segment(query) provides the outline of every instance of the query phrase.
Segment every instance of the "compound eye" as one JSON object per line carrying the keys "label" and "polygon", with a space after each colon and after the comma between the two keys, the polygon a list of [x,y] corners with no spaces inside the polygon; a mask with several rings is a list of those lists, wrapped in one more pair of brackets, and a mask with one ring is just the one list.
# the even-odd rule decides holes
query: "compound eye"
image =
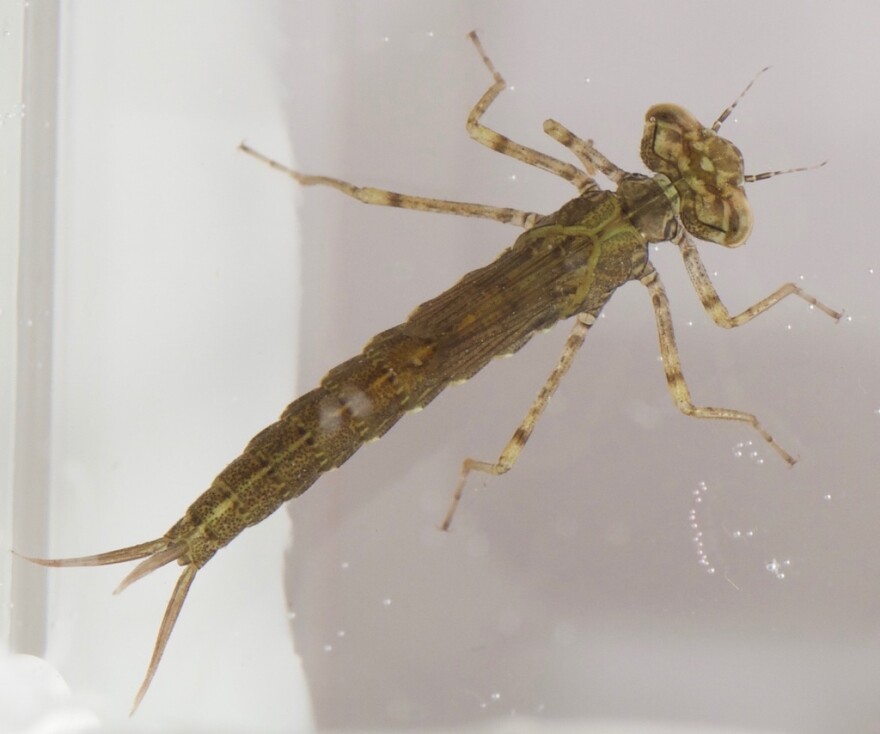
{"label": "compound eye", "polygon": [[723,196],[715,194],[690,196],[682,201],[681,218],[684,225],[691,234],[703,240],[716,243],[728,247],[737,247],[746,241],[752,229],[753,219],[750,206],[744,192],[740,189],[731,189]]}
{"label": "compound eye", "polygon": [[690,113],[677,105],[667,104],[659,104],[648,109],[641,145],[641,154],[643,161],[650,170],[668,175],[673,181],[681,175],[681,161],[688,155],[689,139],[701,132],[702,126]]}
{"label": "compound eye", "polygon": [[659,157],[666,161],[675,162],[684,150],[684,141],[683,136],[680,130],[676,128],[663,125],[656,125],[655,130],[652,148]]}

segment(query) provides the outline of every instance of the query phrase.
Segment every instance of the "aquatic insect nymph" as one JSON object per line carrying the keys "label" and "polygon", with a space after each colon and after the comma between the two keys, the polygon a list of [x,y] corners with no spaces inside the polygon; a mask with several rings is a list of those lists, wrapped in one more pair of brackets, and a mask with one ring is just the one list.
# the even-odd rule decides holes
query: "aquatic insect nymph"
{"label": "aquatic insect nymph", "polygon": [[[744,242],[752,228],[752,214],[742,185],[774,174],[744,175],[740,150],[716,133],[741,96],[707,129],[685,110],[671,104],[655,105],[648,112],[640,152],[653,177],[623,171],[556,121],[548,120],[543,129],[577,157],[584,169],[518,144],[480,123],[481,117],[506,86],[473,32],[472,39],[494,81],[469,113],[466,129],[475,141],[568,180],[577,190],[577,196],[550,215],[476,204],[415,197],[290,170],[242,144],[241,148],[306,185],[328,185],[364,203],[485,218],[519,226],[527,230],[489,265],[469,273],[447,291],[416,308],[403,323],[373,337],[360,354],[329,371],[318,386],[289,405],[278,420],[256,435],[166,534],[156,540],[105,553],[77,558],[29,560],[47,566],[92,566],[144,559],[122,582],[116,592],[173,560],[184,566],[163,618],[147,673],[133,704],[136,709],[149,687],[197,570],[238,535],[308,489],[324,472],[341,465],[367,441],[380,437],[406,413],[424,407],[449,385],[468,379],[495,357],[518,351],[535,333],[569,317],[575,321],[559,361],[496,462],[466,459],[442,528],[448,529],[470,471],[502,474],[513,466],[537,421],[606,302],[621,285],[635,280],[647,287],[653,304],[667,386],[679,410],[690,416],[746,422],[790,465],[795,462],[752,414],[735,409],[695,406],[681,371],[666,292],[649,258],[649,243],[669,240],[680,249],[688,273],[705,309],[717,324],[728,328],[741,325],[794,293],[836,320],[841,316],[790,282],[736,316],[730,316],[712,284],[692,237],[734,248]],[[618,186],[615,191],[602,190],[593,177],[599,170]]]}

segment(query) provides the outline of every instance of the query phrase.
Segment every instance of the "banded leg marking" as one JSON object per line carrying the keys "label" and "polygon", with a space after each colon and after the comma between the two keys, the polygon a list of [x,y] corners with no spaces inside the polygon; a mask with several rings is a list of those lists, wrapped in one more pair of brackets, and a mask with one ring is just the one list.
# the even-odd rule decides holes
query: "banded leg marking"
{"label": "banded leg marking", "polygon": [[753,414],[729,408],[719,408],[704,406],[694,406],[682,370],[675,339],[673,325],[667,296],[657,271],[651,268],[639,281],[649,289],[655,314],[662,360],[669,391],[678,409],[686,415],[698,418],[741,421],[750,424],[772,448],[792,467],[797,460],[781,447]]}
{"label": "banded leg marking", "polygon": [[489,462],[468,458],[463,461],[459,481],[454,490],[450,506],[440,527],[444,531],[448,530],[463,493],[467,478],[473,470],[497,476],[505,473],[513,467],[534,429],[536,424],[572,363],[575,355],[584,342],[588,330],[595,322],[595,317],[589,314],[579,314],[567,339],[559,360],[530,407],[525,417],[504,448],[496,462]]}
{"label": "banded leg marking", "polygon": [[383,206],[388,206],[425,212],[444,213],[470,217],[484,218],[529,229],[542,215],[538,213],[522,211],[510,208],[413,196],[371,187],[361,187],[345,181],[325,176],[303,174],[280,163],[259,152],[242,142],[239,149],[275,169],[289,176],[303,186],[329,186],[365,204]]}
{"label": "banded leg marking", "polygon": [[566,147],[578,158],[588,171],[593,172],[597,169],[615,183],[619,184],[627,173],[614,164],[596,149],[591,141],[580,138],[556,120],[547,119],[543,126],[545,133]]}
{"label": "banded leg marking", "polygon": [[704,309],[719,326],[726,328],[734,328],[747,322],[774,306],[789,295],[796,295],[838,322],[843,314],[828,307],[813,296],[791,282],[784,284],[771,294],[746,309],[736,316],[731,316],[719,296],[702,261],[696,246],[683,231],[676,243],[679,247],[690,279]]}
{"label": "banded leg marking", "polygon": [[596,183],[589,175],[572,165],[548,155],[517,143],[480,123],[480,119],[489,107],[506,87],[506,82],[485,52],[475,30],[467,36],[474,44],[485,66],[493,76],[494,82],[473,107],[468,116],[466,124],[467,132],[473,140],[491,149],[558,176],[568,181],[577,188],[580,193],[596,187]]}

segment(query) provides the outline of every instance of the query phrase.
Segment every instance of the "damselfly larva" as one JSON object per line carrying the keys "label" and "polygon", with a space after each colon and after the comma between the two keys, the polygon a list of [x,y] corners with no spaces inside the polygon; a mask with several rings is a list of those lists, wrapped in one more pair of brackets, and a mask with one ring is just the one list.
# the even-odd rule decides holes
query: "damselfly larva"
{"label": "damselfly larva", "polygon": [[[841,316],[790,282],[734,317],[727,312],[702,263],[692,237],[732,248],[745,242],[752,228],[752,215],[742,184],[775,174],[744,175],[741,151],[716,133],[745,91],[707,129],[681,107],[664,103],[648,109],[640,153],[654,177],[621,171],[591,145],[551,119],[544,124],[545,132],[568,149],[582,163],[583,169],[516,143],[480,123],[481,117],[506,86],[473,32],[469,35],[494,81],[470,112],[466,125],[469,135],[480,144],[570,181],[578,195],[549,216],[506,208],[409,196],[290,170],[241,144],[241,148],[305,185],[328,185],[364,203],[485,218],[519,226],[526,231],[489,265],[469,273],[444,293],[416,308],[405,322],[375,336],[357,356],[330,370],[318,386],[289,405],[278,420],[254,437],[165,535],[149,542],[101,554],[67,559],[28,559],[46,566],[92,566],[144,559],[122,582],[116,592],[173,560],[184,567],[166,609],[144,681],[133,703],[136,709],[150,685],[187,594],[200,567],[246,528],[259,522],[289,500],[302,494],[325,472],[344,463],[365,442],[380,437],[406,413],[425,406],[447,386],[470,378],[493,358],[517,351],[537,332],[570,317],[575,322],[558,363],[497,461],[464,460],[443,529],[448,529],[470,471],[502,474],[511,468],[605,303],[625,282],[638,281],[648,289],[654,310],[667,386],[678,409],[689,416],[746,422],[790,465],[796,462],[773,438],[754,415],[739,410],[694,405],[682,373],[665,289],[649,258],[649,244],[668,240],[680,249],[688,273],[706,311],[718,325],[728,328],[742,325],[793,293],[835,319]],[[601,189],[593,177],[599,170],[617,185],[614,191]]]}

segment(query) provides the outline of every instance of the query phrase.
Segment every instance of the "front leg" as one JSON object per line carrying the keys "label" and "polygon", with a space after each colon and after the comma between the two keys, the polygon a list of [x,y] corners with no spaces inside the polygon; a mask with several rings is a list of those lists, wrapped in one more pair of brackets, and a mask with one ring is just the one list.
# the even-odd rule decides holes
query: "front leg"
{"label": "front leg", "polygon": [[843,314],[830,308],[791,282],[784,284],[771,294],[735,316],[731,316],[719,296],[711,280],[694,243],[683,231],[674,243],[679,246],[687,272],[705,310],[718,325],[727,328],[733,328],[743,324],[771,308],[789,295],[796,295],[838,322]]}
{"label": "front leg", "polygon": [[753,414],[734,409],[703,406],[694,406],[682,370],[674,333],[668,299],[665,290],[657,272],[651,266],[648,271],[639,281],[649,289],[655,314],[662,360],[669,391],[679,410],[686,415],[698,418],[740,421],[750,424],[770,446],[791,467],[797,460],[781,447]]}
{"label": "front leg", "polygon": [[484,51],[476,32],[472,31],[468,36],[477,49],[485,65],[493,77],[494,83],[482,96],[469,113],[466,128],[471,138],[483,145],[503,154],[517,159],[525,163],[547,171],[568,181],[577,188],[580,193],[597,188],[596,182],[588,175],[574,166],[553,157],[517,143],[482,124],[480,120],[488,108],[505,88],[506,82]]}
{"label": "front leg", "polygon": [[587,170],[592,173],[596,170],[600,171],[616,184],[620,184],[627,172],[614,164],[596,149],[591,141],[581,139],[562,124],[552,119],[547,119],[543,127],[546,134],[559,142],[567,148],[580,160]]}

